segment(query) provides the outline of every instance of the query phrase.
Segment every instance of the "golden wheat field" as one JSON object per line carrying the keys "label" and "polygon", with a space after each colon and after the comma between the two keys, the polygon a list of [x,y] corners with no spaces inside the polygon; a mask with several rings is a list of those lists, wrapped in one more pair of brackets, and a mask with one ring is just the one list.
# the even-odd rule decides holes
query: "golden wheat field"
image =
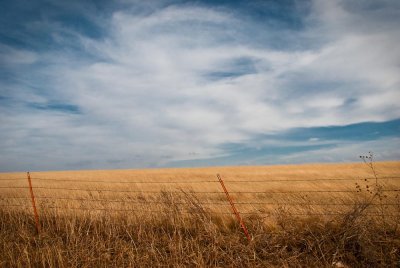
{"label": "golden wheat field", "polygon": [[[331,267],[336,265],[361,266],[397,266],[400,260],[400,232],[398,227],[400,219],[400,162],[376,162],[369,166],[365,163],[289,165],[285,166],[228,167],[178,169],[118,170],[35,172],[30,173],[39,218],[40,232],[36,231],[27,173],[0,173],[1,248],[0,267],[138,267],[145,266],[168,267],[231,267],[300,266]],[[217,178],[219,173],[251,236],[251,241],[247,240],[235,216],[220,183]]]}

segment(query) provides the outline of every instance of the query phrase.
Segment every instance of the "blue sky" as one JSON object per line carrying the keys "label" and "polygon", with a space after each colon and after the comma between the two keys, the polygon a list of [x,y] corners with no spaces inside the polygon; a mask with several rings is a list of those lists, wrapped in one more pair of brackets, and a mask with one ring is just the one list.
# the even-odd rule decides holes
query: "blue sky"
{"label": "blue sky", "polygon": [[0,5],[0,171],[177,167],[228,165],[255,165],[358,161],[358,156],[373,150],[377,160],[400,160],[400,27],[400,1],[380,1],[368,0],[354,1],[324,0],[294,1],[100,1],[4,0]]}

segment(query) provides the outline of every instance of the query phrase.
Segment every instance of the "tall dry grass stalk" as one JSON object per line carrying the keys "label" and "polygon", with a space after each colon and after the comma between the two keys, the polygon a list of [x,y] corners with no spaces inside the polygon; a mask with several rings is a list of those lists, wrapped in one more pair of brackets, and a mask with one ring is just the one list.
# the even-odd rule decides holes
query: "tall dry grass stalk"
{"label": "tall dry grass stalk", "polygon": [[[23,198],[26,194],[10,189],[1,191],[0,199],[0,223],[0,267],[225,267],[328,267],[344,265],[351,267],[397,267],[400,263],[400,198],[397,192],[384,192],[385,189],[399,189],[399,180],[384,180],[375,185],[375,176],[368,176],[368,172],[355,175],[354,168],[343,166],[341,177],[349,178],[353,175],[357,177],[354,181],[334,181],[336,177],[327,172],[332,167],[320,165],[318,170],[313,166],[300,166],[295,170],[285,167],[266,169],[243,170],[225,169],[231,183],[226,183],[230,191],[266,191],[258,194],[233,194],[235,201],[244,203],[239,208],[253,240],[248,242],[235,218],[225,213],[229,212],[229,206],[220,206],[215,204],[226,202],[224,195],[198,195],[197,191],[221,191],[216,184],[183,184],[173,189],[155,184],[151,186],[134,185],[134,189],[155,190],[156,194],[128,194],[97,192],[83,192],[35,190],[36,195],[75,199],[38,199],[42,232],[37,236],[31,209],[22,209],[11,205],[29,204],[26,199],[6,199],[21,194]],[[142,172],[137,179],[145,174],[150,181],[174,180],[178,177],[202,180],[213,178],[206,173],[213,171],[205,170],[206,176],[198,170],[183,170],[188,174],[174,176],[170,170],[158,175]],[[398,176],[400,164],[396,163],[378,163],[376,173],[378,177]],[[320,192],[292,194],[273,194],[272,191],[284,191],[292,188],[303,190],[329,189],[354,190],[350,192],[328,193]],[[257,183],[233,187],[233,181],[254,180],[258,179],[283,180],[267,184]],[[106,187],[101,183],[68,183],[55,186],[86,188]],[[39,174],[43,178],[61,178],[84,179],[82,173],[76,177],[67,176],[63,173],[58,177],[53,174]],[[127,185],[109,184],[107,189],[127,189]],[[53,182],[36,180],[36,186],[51,186]],[[324,174],[333,181],[307,181],[320,177]],[[299,181],[287,183],[288,178]],[[85,179],[95,180],[99,175]],[[343,172],[347,167],[351,174]],[[8,174],[0,178],[13,177]],[[334,201],[337,205],[326,205]],[[111,204],[110,200],[120,201]],[[193,172],[201,177],[193,176]]]}
{"label": "tall dry grass stalk", "polygon": [[359,213],[361,203],[342,216],[327,220],[320,217],[297,217],[283,211],[277,211],[273,216],[274,224],[267,223],[258,215],[247,215],[244,219],[253,237],[252,242],[248,243],[234,218],[211,214],[197,202],[196,198],[188,194],[189,201],[186,209],[194,213],[184,214],[181,209],[174,207],[175,197],[162,192],[158,197],[165,202],[158,214],[128,213],[79,212],[67,215],[49,211],[41,214],[42,233],[37,236],[32,215],[21,212],[0,209],[0,260],[1,267],[166,267],[196,266],[201,267],[296,267],[300,266],[317,267],[331,267],[332,263],[340,262],[353,267],[396,267],[400,260],[399,250],[400,246],[399,217],[384,225],[379,217],[369,217]]}

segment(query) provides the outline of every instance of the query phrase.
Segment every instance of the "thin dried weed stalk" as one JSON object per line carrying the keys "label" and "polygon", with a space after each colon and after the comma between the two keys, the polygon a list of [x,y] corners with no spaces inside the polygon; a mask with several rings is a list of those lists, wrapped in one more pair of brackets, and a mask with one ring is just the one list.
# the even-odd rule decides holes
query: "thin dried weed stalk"
{"label": "thin dried weed stalk", "polygon": [[50,211],[42,211],[41,220],[43,231],[39,236],[35,235],[34,223],[31,216],[23,212],[0,209],[1,226],[0,239],[0,266],[5,267],[149,267],[274,267],[297,267],[301,266],[320,267],[331,267],[333,263],[343,263],[352,267],[396,267],[400,259],[400,245],[398,225],[399,217],[383,223],[380,218],[369,217],[361,212],[366,204],[359,204],[342,216],[330,220],[319,217],[297,217],[284,210],[277,211],[268,220],[256,214],[244,217],[253,238],[251,242],[247,242],[234,218],[222,215],[215,215],[202,206],[195,195],[183,191],[186,200],[184,206],[176,206],[183,201],[170,193],[161,192],[156,198],[163,203],[158,214],[133,213],[127,214],[116,213],[78,212],[68,215]]}

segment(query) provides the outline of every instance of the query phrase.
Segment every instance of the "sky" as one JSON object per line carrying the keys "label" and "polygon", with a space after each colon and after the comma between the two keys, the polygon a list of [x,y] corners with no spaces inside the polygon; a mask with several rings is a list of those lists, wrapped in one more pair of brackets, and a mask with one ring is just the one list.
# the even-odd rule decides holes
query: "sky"
{"label": "sky", "polygon": [[400,0],[367,0],[341,1],[337,0],[227,1],[147,1],[125,0],[107,1],[1,0],[0,5],[0,171],[107,169],[289,164],[317,162],[358,162],[360,156],[372,151],[376,160],[400,160]]}

